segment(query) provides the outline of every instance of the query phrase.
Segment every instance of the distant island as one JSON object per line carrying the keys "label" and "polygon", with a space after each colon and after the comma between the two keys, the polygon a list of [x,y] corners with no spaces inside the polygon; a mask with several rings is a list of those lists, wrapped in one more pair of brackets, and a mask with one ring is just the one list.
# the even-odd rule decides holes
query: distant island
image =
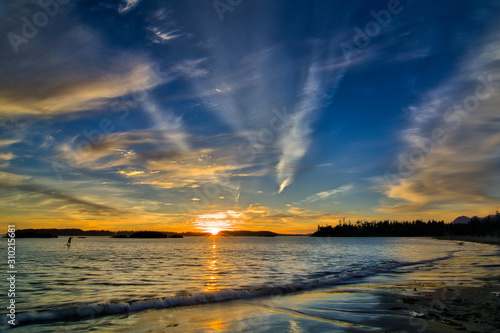
{"label": "distant island", "polygon": [[16,232],[16,238],[58,238],[58,235],[46,232],[39,232],[27,230],[24,230],[20,232]]}
{"label": "distant island", "polygon": [[62,229],[49,228],[35,229],[29,228],[31,229],[20,229],[16,230],[16,238],[46,238],[62,236],[112,236],[116,233],[108,230],[89,230],[85,231],[81,229],[72,228]]}
{"label": "distant island", "polygon": [[349,222],[342,221],[336,226],[327,225],[323,226],[319,225],[317,231],[312,234],[311,237],[423,237],[470,236],[493,236],[500,237],[500,212],[495,215],[490,215],[483,218],[476,217],[470,218],[466,221],[463,217],[457,218],[453,223],[444,223],[444,221],[430,221],[424,222],[421,220],[398,222],[389,220],[376,222],[358,221],[352,224]]}

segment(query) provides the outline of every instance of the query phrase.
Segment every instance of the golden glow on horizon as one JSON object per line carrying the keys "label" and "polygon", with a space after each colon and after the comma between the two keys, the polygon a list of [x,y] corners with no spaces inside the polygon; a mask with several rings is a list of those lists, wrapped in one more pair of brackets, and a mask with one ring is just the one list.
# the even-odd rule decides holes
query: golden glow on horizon
{"label": "golden glow on horizon", "polygon": [[242,212],[238,212],[231,210],[216,212],[197,215],[193,223],[197,229],[216,235],[222,230],[229,230],[234,229],[234,225],[242,224],[245,216]]}
{"label": "golden glow on horizon", "polygon": [[402,221],[420,219],[426,220],[431,219],[439,220],[444,219],[446,223],[453,221],[457,216],[458,211],[468,216],[485,216],[496,212],[488,209],[475,211],[467,207],[453,207],[454,211],[446,215],[437,210],[405,215],[354,215],[355,211],[350,215],[340,216],[336,214],[321,214],[317,211],[288,206],[282,210],[277,210],[258,204],[252,204],[237,210],[229,210],[219,209],[200,212],[182,214],[181,220],[178,213],[161,214],[157,216],[145,214],[138,215],[134,213],[121,215],[106,214],[98,217],[93,217],[86,213],[76,212],[71,204],[59,209],[52,209],[49,214],[46,210],[48,207],[33,205],[21,212],[12,213],[6,212],[3,217],[19,229],[38,228],[53,228],[57,229],[72,228],[86,230],[135,231],[186,232],[191,231],[204,232],[211,235],[218,229],[217,235],[211,237],[219,237],[224,230],[244,230],[255,231],[264,230],[288,234],[307,234],[316,231],[317,225],[331,224],[335,226],[343,218],[354,222],[358,220],[377,221],[389,219]]}

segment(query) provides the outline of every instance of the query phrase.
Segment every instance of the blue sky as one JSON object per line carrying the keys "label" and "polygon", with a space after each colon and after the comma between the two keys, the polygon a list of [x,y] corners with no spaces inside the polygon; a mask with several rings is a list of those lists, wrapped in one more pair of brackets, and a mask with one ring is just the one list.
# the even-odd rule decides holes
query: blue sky
{"label": "blue sky", "polygon": [[318,224],[335,223],[340,219],[444,219],[449,222],[459,215],[486,215],[497,211],[500,193],[500,119],[498,115],[500,51],[499,30],[500,2],[496,1],[276,1],[55,1],[7,1],[0,3],[0,29],[3,34],[0,44],[0,208],[5,221],[28,227],[71,227],[112,229],[207,230],[211,228],[264,229],[285,232],[312,232]]}

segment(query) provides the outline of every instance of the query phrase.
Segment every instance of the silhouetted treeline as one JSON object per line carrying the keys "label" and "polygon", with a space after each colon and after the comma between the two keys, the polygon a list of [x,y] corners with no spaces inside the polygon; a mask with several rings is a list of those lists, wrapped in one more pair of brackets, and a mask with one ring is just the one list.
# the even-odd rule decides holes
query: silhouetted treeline
{"label": "silhouetted treeline", "polygon": [[329,225],[323,226],[318,226],[318,230],[310,236],[315,237],[413,237],[426,236],[430,237],[439,236],[463,236],[467,235],[476,236],[485,236],[487,235],[500,236],[500,214],[496,214],[482,219],[474,218],[467,224],[448,224],[443,221],[430,221],[424,222],[420,220],[399,222],[400,221],[388,221],[390,220],[376,222],[358,221],[354,224],[341,222],[335,227]]}
{"label": "silhouetted treeline", "polygon": [[449,224],[449,235],[453,235],[464,236],[468,235],[475,236],[495,236],[500,237],[500,212],[495,215],[491,215],[484,218],[473,217],[467,224]]}
{"label": "silhouetted treeline", "polygon": [[24,230],[16,232],[16,238],[58,238],[58,235],[46,232],[36,232]]}
{"label": "silhouetted treeline", "polygon": [[74,228],[62,229],[54,229],[45,228],[43,229],[22,229],[16,230],[16,237],[22,236],[24,234],[36,234],[45,233],[50,234],[56,236],[111,236],[115,234],[114,232],[107,230],[86,230],[86,231],[79,229]]}

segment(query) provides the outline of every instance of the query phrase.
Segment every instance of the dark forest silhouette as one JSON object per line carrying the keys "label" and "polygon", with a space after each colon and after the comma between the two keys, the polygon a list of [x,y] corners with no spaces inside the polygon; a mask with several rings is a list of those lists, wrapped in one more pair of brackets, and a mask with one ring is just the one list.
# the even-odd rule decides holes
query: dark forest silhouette
{"label": "dark forest silhouette", "polygon": [[475,217],[465,224],[444,223],[444,221],[433,221],[424,222],[420,220],[400,222],[387,220],[376,222],[358,221],[353,224],[340,221],[338,225],[334,227],[330,225],[318,226],[318,230],[310,236],[313,237],[399,237],[426,236],[430,237],[449,236],[500,236],[500,213],[495,215],[491,215],[484,218]]}

